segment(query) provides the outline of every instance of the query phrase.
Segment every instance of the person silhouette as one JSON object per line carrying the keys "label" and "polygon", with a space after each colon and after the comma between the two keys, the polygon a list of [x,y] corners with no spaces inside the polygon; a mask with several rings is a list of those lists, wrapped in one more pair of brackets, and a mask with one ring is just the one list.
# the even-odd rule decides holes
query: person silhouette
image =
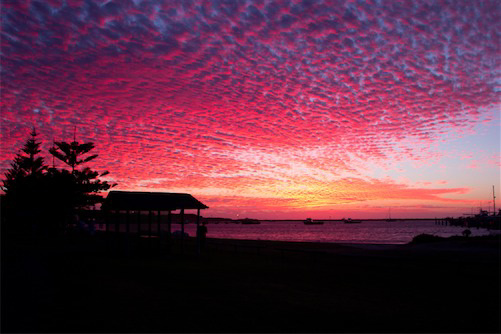
{"label": "person silhouette", "polygon": [[200,243],[200,247],[203,249],[205,247],[206,237],[208,230],[204,222],[198,228],[198,232]]}

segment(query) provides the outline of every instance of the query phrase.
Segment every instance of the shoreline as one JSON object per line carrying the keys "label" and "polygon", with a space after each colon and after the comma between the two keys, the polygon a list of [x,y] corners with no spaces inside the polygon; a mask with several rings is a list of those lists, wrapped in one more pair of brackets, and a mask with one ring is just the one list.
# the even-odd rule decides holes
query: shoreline
{"label": "shoreline", "polygon": [[[490,254],[494,256],[499,255],[501,240],[500,235],[487,235],[489,236],[466,237],[455,237],[443,238],[437,241],[418,243],[394,244],[354,243],[337,242],[333,243],[319,242],[286,241],[264,240],[234,239],[212,238],[207,238],[207,246],[217,244],[240,247],[248,247],[271,251],[276,250],[286,250],[324,253],[329,254],[371,254],[384,253],[422,255],[432,253],[449,253],[466,254],[474,252],[475,254],[482,253]],[[195,238],[191,238],[194,242]]]}

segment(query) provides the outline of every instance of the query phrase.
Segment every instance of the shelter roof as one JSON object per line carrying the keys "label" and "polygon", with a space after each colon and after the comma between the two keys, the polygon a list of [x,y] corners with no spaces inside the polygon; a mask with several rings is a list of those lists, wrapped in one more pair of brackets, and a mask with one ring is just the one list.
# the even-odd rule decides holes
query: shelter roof
{"label": "shelter roof", "polygon": [[110,210],[123,210],[164,211],[169,211],[181,209],[207,209],[208,207],[189,194],[183,193],[146,192],[110,191],[104,203],[104,208]]}

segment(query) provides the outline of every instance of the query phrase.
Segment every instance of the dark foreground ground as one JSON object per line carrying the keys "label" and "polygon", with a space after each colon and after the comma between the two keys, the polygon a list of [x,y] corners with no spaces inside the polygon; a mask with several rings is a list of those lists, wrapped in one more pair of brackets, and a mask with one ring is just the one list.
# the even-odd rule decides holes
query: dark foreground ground
{"label": "dark foreground ground", "polygon": [[38,239],[11,237],[2,242],[1,332],[400,332],[491,332],[500,333],[500,237],[449,241],[418,245],[386,246],[352,246],[329,244],[305,244],[269,242],[209,240],[206,252],[198,257],[194,254],[192,240],[185,242],[184,255],[180,254],[180,245],[176,245],[169,256],[163,249],[129,255],[106,253],[99,240],[74,238],[70,240]]}

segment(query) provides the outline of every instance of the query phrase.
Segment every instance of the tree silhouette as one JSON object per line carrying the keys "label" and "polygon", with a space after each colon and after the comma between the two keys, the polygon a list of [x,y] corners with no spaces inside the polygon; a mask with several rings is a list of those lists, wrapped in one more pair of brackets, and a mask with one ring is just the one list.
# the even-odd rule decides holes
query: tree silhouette
{"label": "tree silhouette", "polygon": [[99,155],[92,155],[84,159],[78,159],[83,155],[89,152],[94,148],[94,144],[92,142],[79,144],[75,139],[72,143],[62,142],[55,142],[55,146],[50,149],[49,151],[53,156],[62,161],[66,164],[71,167],[73,173],[76,167],[82,164],[90,161],[96,158]]}
{"label": "tree silhouette", "polygon": [[44,158],[37,156],[41,151],[40,148],[40,144],[36,139],[37,134],[34,128],[31,133],[31,138],[29,138],[22,149],[16,156],[11,164],[11,168],[5,173],[5,180],[3,180],[3,189],[7,196],[19,193],[29,182],[32,186],[37,182],[41,181],[47,168],[44,164]]}
{"label": "tree silhouette", "polygon": [[49,153],[66,164],[72,170],[52,168],[48,168],[44,163],[44,159],[39,156],[41,143],[36,140],[37,132],[33,129],[31,136],[26,142],[21,150],[15,157],[6,173],[3,181],[2,190],[6,193],[2,198],[2,219],[7,218],[10,226],[16,225],[14,229],[41,227],[54,231],[67,225],[74,213],[81,209],[87,208],[104,200],[98,193],[107,190],[115,185],[98,178],[108,174],[107,171],[100,174],[88,167],[80,168],[83,164],[95,159],[97,155],[84,156],[94,148],[94,143],[86,143],[80,144],[74,139],[71,143],[63,142],[55,142]]}
{"label": "tree silhouette", "polygon": [[[40,144],[36,139],[37,134],[34,127],[31,133],[31,138],[29,138],[22,149],[20,153],[18,153],[11,164],[11,168],[6,171],[5,176],[6,178],[3,182],[3,189],[7,195],[8,194],[16,191],[16,187],[20,185],[26,178],[33,182],[34,179],[41,179],[48,168],[44,165],[44,161],[43,157],[36,157],[41,152],[40,148]],[[23,151],[26,155],[21,154]]]}
{"label": "tree silhouette", "polygon": [[49,177],[53,179],[53,183],[62,188],[61,193],[66,195],[65,201],[71,200],[73,209],[77,209],[86,208],[102,201],[102,197],[97,193],[108,190],[117,184],[110,184],[106,181],[102,181],[98,178],[109,174],[108,170],[100,174],[86,167],[81,170],[76,169],[81,165],[97,158],[98,154],[83,157],[95,147],[92,142],[79,144],[75,139],[70,143],[62,141],[55,142],[53,147],[49,151],[49,153],[72,169],[70,174],[67,170],[58,170],[54,168],[49,168]]}
{"label": "tree silhouette", "polygon": [[2,189],[5,193],[4,199],[5,203],[4,209],[15,215],[10,217],[21,221],[20,225],[39,216],[44,209],[44,201],[40,199],[46,198],[45,175],[46,177],[47,166],[45,166],[43,157],[38,156],[40,152],[40,142],[36,141],[37,134],[35,129],[33,129],[28,139],[19,153],[15,157],[10,167],[6,172],[3,182]]}

